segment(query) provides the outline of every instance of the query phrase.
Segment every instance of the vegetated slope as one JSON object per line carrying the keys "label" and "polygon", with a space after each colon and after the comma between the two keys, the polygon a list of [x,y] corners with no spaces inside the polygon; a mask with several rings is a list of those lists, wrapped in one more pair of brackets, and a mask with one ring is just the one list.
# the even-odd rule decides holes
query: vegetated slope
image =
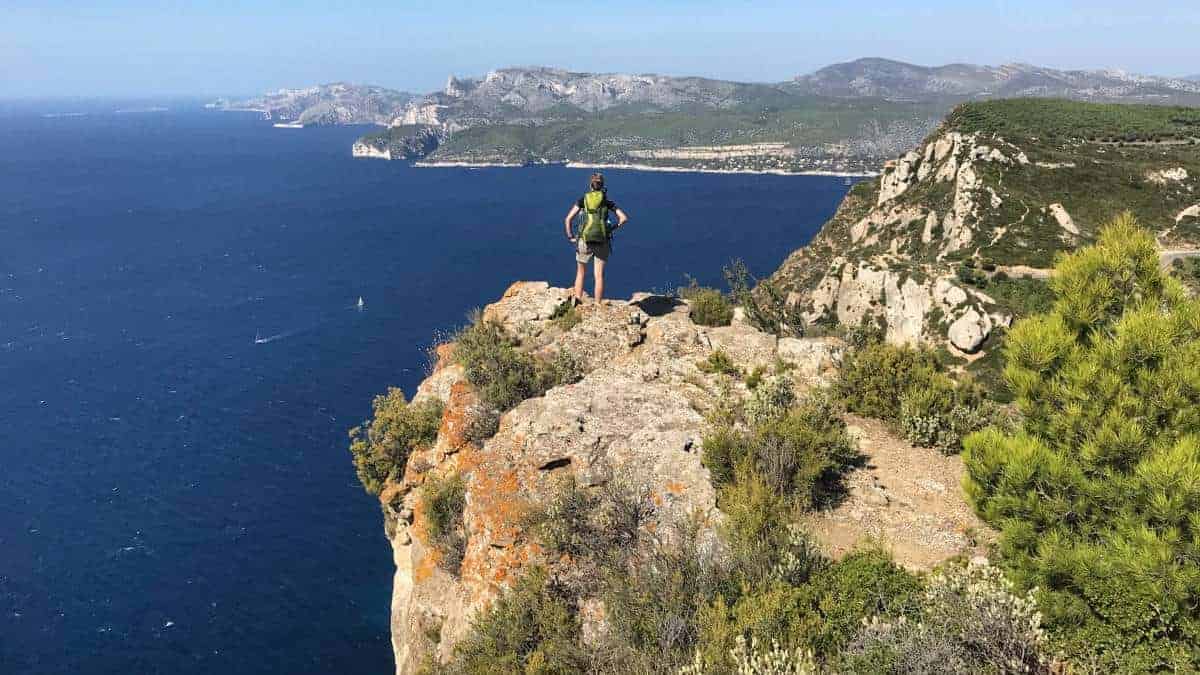
{"label": "vegetated slope", "polygon": [[1100,225],[1127,209],[1156,234],[1164,248],[1192,249],[1200,240],[1200,109],[1103,104],[1037,99],[1016,99],[962,104],[919,147],[886,164],[880,178],[858,184],[810,245],[791,254],[773,277],[804,310],[810,325],[855,325],[865,320],[883,323],[890,341],[944,343],[962,355],[988,350],[1013,318],[1043,307],[1047,296],[1043,280],[1056,254],[1092,242]]}

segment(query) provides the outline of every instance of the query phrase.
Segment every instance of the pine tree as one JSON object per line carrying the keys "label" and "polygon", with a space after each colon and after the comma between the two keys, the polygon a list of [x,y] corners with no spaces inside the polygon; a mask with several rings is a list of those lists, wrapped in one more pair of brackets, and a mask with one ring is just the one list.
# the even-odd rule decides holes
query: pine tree
{"label": "pine tree", "polygon": [[1025,588],[1035,588],[1045,617],[1068,654],[1095,659],[1105,671],[1138,672],[1173,670],[1192,672],[1200,667],[1200,301],[1188,299],[1183,287],[1160,271],[1156,241],[1127,213],[1103,229],[1097,244],[1060,259],[1050,285],[1057,299],[1051,311],[1015,324],[1007,340],[1005,374],[1024,418],[1021,429],[1011,436],[990,428],[965,440],[966,489],[979,515],[1002,531],[1000,554],[1012,577]]}

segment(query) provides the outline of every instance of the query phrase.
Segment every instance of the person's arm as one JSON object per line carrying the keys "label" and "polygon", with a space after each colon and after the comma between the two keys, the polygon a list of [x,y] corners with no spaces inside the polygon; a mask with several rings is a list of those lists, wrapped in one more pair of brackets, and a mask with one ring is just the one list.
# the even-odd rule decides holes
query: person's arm
{"label": "person's arm", "polygon": [[574,204],[566,216],[564,221],[565,233],[567,238],[572,241],[575,239],[572,228],[573,221],[580,210],[578,204]]}
{"label": "person's arm", "polygon": [[628,220],[628,216],[619,207],[615,209],[616,216],[617,214],[618,221],[614,229],[622,227]]}

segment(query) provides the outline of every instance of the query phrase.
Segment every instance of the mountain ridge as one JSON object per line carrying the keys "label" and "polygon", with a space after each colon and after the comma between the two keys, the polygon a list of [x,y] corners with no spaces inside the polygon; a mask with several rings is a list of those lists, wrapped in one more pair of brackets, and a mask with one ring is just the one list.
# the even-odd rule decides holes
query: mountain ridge
{"label": "mountain ridge", "polygon": [[272,118],[310,124],[375,124],[385,128],[359,139],[351,150],[358,157],[417,160],[430,164],[501,164],[578,163],[670,169],[873,174],[882,162],[919,143],[957,102],[1004,95],[1063,97],[1089,101],[1200,105],[1200,83],[1107,71],[1063,71],[1026,65],[980,66],[959,63],[929,68],[875,57],[828,66],[786,82],[759,83],[651,74],[589,73],[547,66],[499,68],[477,77],[449,76],[443,89],[421,95],[343,83],[277,91],[256,99],[215,104],[219,108],[260,110]]}

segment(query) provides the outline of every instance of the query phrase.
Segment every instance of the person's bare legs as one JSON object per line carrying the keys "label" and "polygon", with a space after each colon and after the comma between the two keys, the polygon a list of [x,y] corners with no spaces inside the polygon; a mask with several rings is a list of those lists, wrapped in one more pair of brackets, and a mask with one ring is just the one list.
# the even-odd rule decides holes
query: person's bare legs
{"label": "person's bare legs", "polygon": [[577,263],[577,272],[574,287],[574,298],[582,303],[584,292],[584,284],[586,273],[586,263]]}
{"label": "person's bare legs", "polygon": [[604,280],[604,275],[605,261],[597,256],[594,263],[594,275],[595,297],[597,305],[603,301]]}

